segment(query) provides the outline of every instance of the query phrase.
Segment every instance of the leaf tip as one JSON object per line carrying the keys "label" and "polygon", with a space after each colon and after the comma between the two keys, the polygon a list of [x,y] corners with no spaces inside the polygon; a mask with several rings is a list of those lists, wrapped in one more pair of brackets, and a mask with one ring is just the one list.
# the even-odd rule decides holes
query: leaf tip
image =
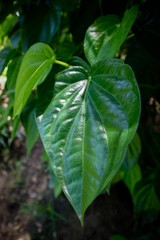
{"label": "leaf tip", "polygon": [[84,227],[84,215],[78,215],[78,217],[80,221],[82,227]]}

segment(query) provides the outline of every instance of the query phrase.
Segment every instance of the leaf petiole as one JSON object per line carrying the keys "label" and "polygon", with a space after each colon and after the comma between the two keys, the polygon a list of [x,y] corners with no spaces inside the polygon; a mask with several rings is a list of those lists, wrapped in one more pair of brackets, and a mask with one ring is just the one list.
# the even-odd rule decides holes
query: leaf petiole
{"label": "leaf petiole", "polygon": [[57,60],[55,60],[54,63],[64,66],[68,68],[72,66],[67,63]]}

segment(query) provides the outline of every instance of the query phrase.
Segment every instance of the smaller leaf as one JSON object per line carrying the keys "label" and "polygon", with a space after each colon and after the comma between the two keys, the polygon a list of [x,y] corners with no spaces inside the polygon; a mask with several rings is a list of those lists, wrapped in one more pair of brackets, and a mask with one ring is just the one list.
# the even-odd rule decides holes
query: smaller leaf
{"label": "smaller leaf", "polygon": [[133,6],[132,8],[126,11],[123,18],[121,22],[120,23],[119,19],[117,15],[111,15],[103,16],[97,19],[94,23],[94,24],[89,27],[86,33],[84,41],[84,49],[85,55],[90,64],[92,65],[97,62],[108,57],[113,57],[124,41],[132,26],[137,16],[138,11],[138,7],[137,6]]}
{"label": "smaller leaf", "polygon": [[52,67],[52,65],[55,60],[55,55],[53,51],[48,45],[42,43],[38,43],[36,44],[35,44],[28,50],[23,59],[16,83],[16,88],[15,97],[14,110],[13,117],[14,117],[20,113],[25,105],[29,97],[31,92],[35,87],[41,83],[42,83],[49,73]]}

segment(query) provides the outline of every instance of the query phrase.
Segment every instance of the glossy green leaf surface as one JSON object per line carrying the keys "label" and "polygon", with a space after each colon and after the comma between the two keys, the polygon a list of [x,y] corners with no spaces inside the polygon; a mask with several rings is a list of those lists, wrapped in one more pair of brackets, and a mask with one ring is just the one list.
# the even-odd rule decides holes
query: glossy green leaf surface
{"label": "glossy green leaf surface", "polygon": [[55,59],[55,55],[53,51],[48,45],[42,43],[39,43],[35,44],[28,50],[23,59],[18,76],[16,84],[15,100],[14,107],[14,111],[13,115],[14,117],[20,113],[25,105],[29,97],[32,90],[38,85],[43,82],[46,77],[49,73],[52,67],[52,65]]}
{"label": "glossy green leaf surface", "polygon": [[83,223],[84,212],[90,204],[101,192],[115,174],[122,162],[129,143],[135,133],[139,119],[140,111],[140,95],[134,75],[130,67],[117,59],[106,59],[95,64],[92,68],[91,73],[80,66],[69,68],[57,74],[54,88],[53,97],[50,103],[42,113],[43,101],[39,101],[37,108],[37,123],[45,149],[50,159],[53,170],[60,183],[65,194],[75,210],[81,221]]}
{"label": "glossy green leaf surface", "polygon": [[92,65],[98,61],[99,61],[108,57],[113,57],[124,41],[132,26],[137,16],[138,10],[138,8],[139,7],[135,6],[130,9],[126,11],[123,18],[121,22],[120,21],[117,15],[110,15],[99,17],[94,23],[94,24],[89,27],[86,33],[84,43],[84,49],[85,55],[90,64]]}

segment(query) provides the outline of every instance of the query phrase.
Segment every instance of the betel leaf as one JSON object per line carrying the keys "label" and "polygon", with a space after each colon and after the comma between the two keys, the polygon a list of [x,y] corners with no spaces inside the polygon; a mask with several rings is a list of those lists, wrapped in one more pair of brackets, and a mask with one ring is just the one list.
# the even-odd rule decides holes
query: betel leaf
{"label": "betel leaf", "polygon": [[55,59],[55,55],[53,51],[48,45],[41,43],[36,43],[28,50],[23,59],[17,79],[16,86],[15,97],[14,110],[13,117],[14,117],[20,113],[25,105],[29,97],[32,90],[38,85],[43,82],[46,77],[49,73],[52,67],[52,65]]}
{"label": "betel leaf", "polygon": [[106,186],[117,171],[122,162],[129,143],[135,133],[138,123],[140,112],[140,96],[137,84],[131,68],[120,60],[116,59],[106,59],[95,64],[92,68],[91,72],[87,72],[83,67],[77,66],[69,68],[57,74],[54,89],[54,94],[50,103],[42,114],[43,102],[39,98],[37,109],[37,123],[45,149],[50,159],[53,170],[60,183],[65,194],[75,210],[80,219],[82,224],[84,215],[86,209],[91,203],[101,192]]}
{"label": "betel leaf", "polygon": [[132,8],[126,11],[123,18],[121,22],[120,21],[117,15],[109,15],[100,17],[95,21],[93,25],[90,26],[86,32],[84,43],[84,49],[85,55],[90,64],[92,65],[97,62],[108,57],[113,57],[124,41],[132,26],[137,16],[138,11],[138,7],[137,6],[133,6]]}

